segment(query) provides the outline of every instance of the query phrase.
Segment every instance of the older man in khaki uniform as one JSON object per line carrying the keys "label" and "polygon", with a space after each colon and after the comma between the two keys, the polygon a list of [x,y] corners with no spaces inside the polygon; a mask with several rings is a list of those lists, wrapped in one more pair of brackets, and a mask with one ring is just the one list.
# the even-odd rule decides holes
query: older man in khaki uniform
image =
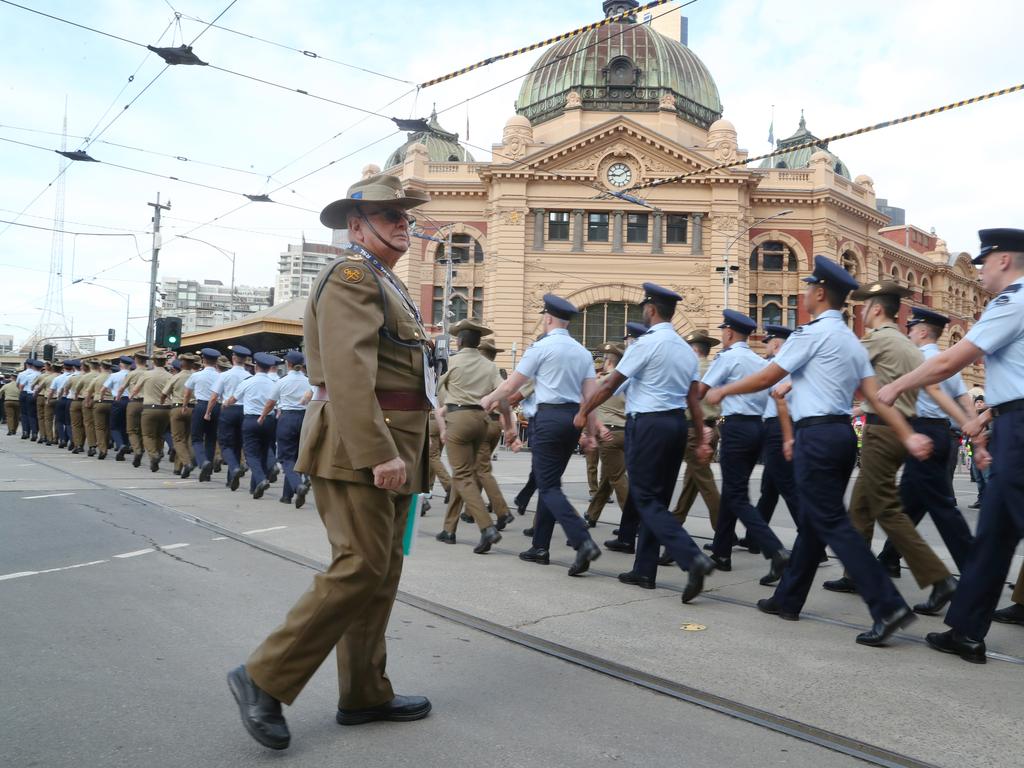
{"label": "older man in khaki uniform", "polygon": [[385,671],[386,657],[385,631],[402,571],[402,540],[414,495],[427,489],[427,421],[435,389],[429,347],[418,310],[406,287],[391,270],[410,245],[408,210],[429,200],[424,192],[404,191],[398,177],[377,174],[352,185],[346,198],[330,204],[320,215],[325,227],[348,230],[350,247],[322,271],[313,286],[304,314],[305,351],[309,378],[316,391],[304,419],[296,470],[309,474],[317,506],[332,546],[333,559],[327,571],[314,577],[312,586],[293,607],[283,623],[227,678],[247,730],[261,745],[283,750],[291,741],[280,703],[291,704],[332,649],[336,648],[340,695],[336,721],[347,726],[378,720],[411,721],[427,716],[432,704],[424,697],[396,696]]}
{"label": "older man in khaki uniform", "polygon": [[[717,528],[718,515],[720,503],[720,493],[709,462],[698,461],[695,451],[698,444],[695,430],[703,427],[711,430],[709,444],[713,455],[718,443],[718,431],[717,424],[721,411],[720,406],[704,403],[703,407],[704,425],[691,423],[684,460],[685,464],[682,489],[672,514],[681,524],[685,523],[689,511],[699,492],[708,509],[712,528]],[[710,349],[721,342],[717,339],[709,336],[706,330],[697,329],[684,337],[697,355],[699,362],[699,374],[702,378],[711,364]]]}
{"label": "older man in khaki uniform", "polygon": [[[849,510],[855,528],[871,543],[876,521],[905,560],[919,586],[933,588],[928,601],[914,606],[915,613],[937,614],[952,598],[957,583],[946,567],[917,531],[913,522],[903,510],[895,477],[907,457],[907,448],[897,431],[885,423],[867,402],[861,404],[865,417],[861,454],[861,470],[853,488]],[[924,361],[921,351],[905,336],[896,323],[901,299],[911,292],[893,281],[883,281],[862,287],[850,296],[855,300],[865,300],[862,315],[867,332],[862,339],[880,387],[918,368]],[[911,432],[908,422],[916,416],[917,390],[909,390],[899,397],[895,404],[907,432]],[[841,592],[856,592],[856,584],[845,574],[842,578],[823,583],[825,589]],[[950,400],[935,387],[927,389],[940,405]]]}
{"label": "older man in khaki uniform", "polygon": [[[614,490],[621,511],[625,509],[628,496],[628,481],[624,457],[626,419],[624,395],[613,395],[596,408],[598,419],[611,433],[611,441],[599,441],[598,450],[600,457],[601,475],[596,493],[592,499],[585,515],[590,527],[595,527],[603,509]],[[612,372],[625,351],[624,345],[608,343],[603,346],[604,358],[603,375],[598,378],[599,383]]]}
{"label": "older man in khaki uniform", "polygon": [[154,367],[136,378],[132,391],[132,400],[141,398],[142,407],[140,421],[140,428],[144,449],[148,453],[151,473],[158,471],[160,461],[163,456],[164,435],[169,430],[171,406],[164,403],[164,390],[173,377],[165,368],[166,356],[158,352],[153,355]]}
{"label": "older man in khaki uniform", "polygon": [[[452,471],[453,492],[444,523],[444,530],[436,536],[439,541],[454,543],[460,510],[463,503],[481,531],[481,539],[474,549],[477,554],[487,553],[502,537],[485,506],[478,481],[478,461],[482,450],[490,451],[489,439],[490,419],[478,402],[502,383],[497,366],[479,351],[481,337],[493,333],[490,329],[467,317],[451,328],[459,341],[459,352],[451,358],[448,370],[439,383],[438,397],[443,406],[435,415],[438,420],[441,440],[446,446]],[[506,425],[512,423],[511,414],[505,402]],[[507,522],[506,515],[502,515],[502,529]]]}

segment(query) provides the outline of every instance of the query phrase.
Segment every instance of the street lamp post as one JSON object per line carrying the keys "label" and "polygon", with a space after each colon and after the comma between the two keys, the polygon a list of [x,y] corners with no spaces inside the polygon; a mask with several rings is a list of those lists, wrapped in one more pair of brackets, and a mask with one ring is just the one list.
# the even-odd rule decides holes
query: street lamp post
{"label": "street lamp post", "polygon": [[112,292],[118,295],[126,300],[126,304],[125,327],[123,341],[123,346],[129,346],[128,334],[129,330],[130,304],[130,295],[107,286],[81,278],[79,278],[72,281],[72,285],[82,283],[96,287],[102,288]]}
{"label": "street lamp post", "polygon": [[204,240],[186,235],[178,235],[177,238],[189,240],[205,244],[213,248],[229,259],[231,263],[230,312],[230,320],[234,321],[236,318],[235,306],[236,308],[235,275],[236,253],[222,248]]}
{"label": "street lamp post", "polygon": [[787,215],[793,212],[791,209],[787,209],[756,221],[741,231],[731,240],[727,243],[723,259],[723,266],[715,270],[723,273],[723,309],[729,308],[729,285],[731,281],[731,271],[738,271],[738,266],[733,269],[730,265],[730,251],[732,246],[751,229],[766,221]]}

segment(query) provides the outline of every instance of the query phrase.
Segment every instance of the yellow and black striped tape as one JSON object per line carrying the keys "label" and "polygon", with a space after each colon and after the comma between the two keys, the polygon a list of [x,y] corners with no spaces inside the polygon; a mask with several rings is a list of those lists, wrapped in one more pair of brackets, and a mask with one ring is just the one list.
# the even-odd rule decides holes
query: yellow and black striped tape
{"label": "yellow and black striped tape", "polygon": [[718,170],[742,166],[792,151],[816,146],[863,134],[926,117],[1019,91],[1024,90],[1024,83],[995,91],[931,109],[823,138],[775,150],[769,153],[745,159],[712,165],[703,169],[663,179],[657,179],[635,185],[625,190],[626,192],[673,183]]}
{"label": "yellow and black striped tape", "polygon": [[618,22],[630,16],[671,2],[674,0],[654,0],[642,6],[612,17],[607,18],[545,40],[491,57],[436,78],[421,83],[418,87],[425,88],[457,77],[474,70],[505,59],[511,58],[548,45],[565,40],[583,33],[609,24]]}

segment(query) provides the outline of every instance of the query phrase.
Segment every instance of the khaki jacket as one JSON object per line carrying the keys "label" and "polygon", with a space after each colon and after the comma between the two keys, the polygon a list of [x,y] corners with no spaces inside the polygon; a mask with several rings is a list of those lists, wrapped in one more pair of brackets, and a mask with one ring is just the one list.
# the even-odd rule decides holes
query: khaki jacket
{"label": "khaki jacket", "polygon": [[165,386],[172,380],[172,374],[162,367],[157,367],[145,372],[142,376],[137,378],[135,386],[141,385],[140,394],[142,396],[144,405],[160,405]]}
{"label": "khaki jacket", "polygon": [[[924,363],[924,358],[918,347],[893,323],[887,323],[867,332],[862,339],[862,343],[866,349],[877,379],[878,386],[881,387],[912,371]],[[895,402],[895,407],[905,418],[915,418],[918,389],[905,391]],[[860,406],[865,413],[874,413],[874,410],[866,400]]]}
{"label": "khaki jacket", "polygon": [[484,356],[476,348],[466,348],[451,357],[448,370],[439,381],[438,392],[439,404],[452,405],[479,405],[480,400],[501,385],[502,381],[497,365]]}
{"label": "khaki jacket", "polygon": [[393,273],[379,271],[355,251],[347,251],[323,269],[314,284],[304,314],[304,336],[307,370],[311,385],[326,388],[328,400],[314,399],[309,405],[303,422],[296,470],[318,477],[373,485],[372,467],[399,456],[406,462],[407,483],[397,490],[401,495],[426,491],[428,463],[428,411],[382,410],[375,392],[404,392],[425,396],[424,365],[426,331],[408,308],[399,291],[409,292]]}

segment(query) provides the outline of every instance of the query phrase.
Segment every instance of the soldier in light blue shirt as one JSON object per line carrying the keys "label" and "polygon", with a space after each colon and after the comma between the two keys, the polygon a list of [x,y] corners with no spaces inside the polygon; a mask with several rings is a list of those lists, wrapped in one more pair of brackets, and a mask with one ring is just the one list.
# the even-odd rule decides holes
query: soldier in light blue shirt
{"label": "soldier in light blue shirt", "polygon": [[[194,395],[195,403],[191,416],[190,438],[197,465],[200,469],[198,482],[206,482],[210,480],[213,472],[213,459],[216,449],[217,429],[221,405],[215,401],[212,406],[210,402],[214,397],[214,387],[221,375],[216,365],[221,351],[208,347],[200,350],[203,365],[202,369],[191,374],[185,385],[185,403]],[[210,418],[205,418],[209,410]]]}
{"label": "soldier in light blue shirt", "polygon": [[243,413],[242,434],[246,462],[251,473],[250,492],[254,499],[260,499],[276,478],[275,463],[272,457],[272,447],[275,441],[277,421],[275,416],[264,411],[274,395],[276,382],[269,377],[269,370],[281,361],[276,356],[261,352],[253,356],[256,374],[239,383],[234,394],[225,399],[224,408],[229,409],[237,403],[241,404]]}
{"label": "soldier in light blue shirt", "polygon": [[[241,405],[235,403],[229,407],[225,404],[221,407],[217,427],[217,438],[220,445],[222,458],[228,466],[226,484],[232,491],[237,490],[242,473],[239,456],[242,449],[242,428],[243,414]],[[238,385],[252,375],[245,369],[245,364],[252,353],[248,348],[241,345],[235,345],[232,350],[232,368],[222,373],[214,383],[204,418],[208,421],[213,421],[212,413],[219,401],[224,403],[233,396]],[[200,480],[203,476],[201,471]]]}
{"label": "soldier in light blue shirt", "polygon": [[[980,231],[981,248],[973,263],[980,265],[980,282],[985,289],[997,295],[991,300],[980,318],[961,341],[944,352],[929,358],[922,366],[881,389],[878,397],[890,403],[906,390],[943,381],[984,355],[985,367],[985,397],[990,409],[965,424],[962,430],[975,441],[975,459],[983,466],[991,460],[990,483],[982,502],[975,540],[945,620],[951,631],[926,635],[927,643],[936,650],[959,655],[964,661],[986,663],[985,639],[1015,551],[1024,530],[1024,486],[1020,469],[1024,466],[1024,229],[989,229]],[[991,423],[991,455],[986,448],[984,430]]]}
{"label": "soldier in light blue shirt", "polygon": [[[594,394],[581,405],[575,422],[580,426],[597,406],[624,386],[627,418],[625,448],[629,490],[626,507],[639,515],[641,523],[633,570],[619,575],[620,582],[648,589],[655,588],[660,543],[689,577],[681,601],[686,604],[702,591],[705,577],[715,569],[712,560],[703,554],[668,508],[686,448],[688,428],[684,409],[688,408],[695,422],[702,423],[703,415],[696,386],[699,364],[695,352],[677,334],[671,323],[680,295],[653,283],[643,283],[644,295],[641,306],[649,330],[628,347],[617,367],[603,381]],[[704,442],[704,432],[700,429],[698,452],[705,461],[710,451]]]}
{"label": "soldier in light blue shirt", "polygon": [[116,450],[116,460],[123,461],[129,442],[126,419],[127,395],[121,398],[117,398],[117,393],[122,389],[125,379],[130,372],[133,359],[126,355],[118,358],[119,370],[113,373],[104,383],[104,390],[110,393],[114,399],[111,406],[110,419],[110,428]]}
{"label": "soldier in light blue shirt", "polygon": [[20,390],[20,400],[21,412],[24,416],[22,423],[23,430],[21,440],[30,439],[37,442],[39,427],[36,409],[35,395],[32,390],[32,385],[41,374],[43,363],[37,359],[31,358],[26,361],[26,368],[17,376],[16,380]]}
{"label": "soldier in light blue shirt", "polygon": [[[721,504],[712,547],[712,558],[719,570],[731,571],[731,548],[736,541],[735,528],[737,519],[744,523],[747,541],[755,545],[772,563],[770,573],[764,578],[771,583],[777,580],[788,562],[789,554],[764,519],[752,505],[749,498],[750,476],[761,455],[763,439],[763,416],[768,398],[766,391],[730,395],[722,403],[721,437],[719,451],[722,476]],[[735,310],[725,309],[721,326],[723,349],[705,374],[698,388],[702,396],[711,388],[723,386],[757,373],[765,367],[765,361],[749,348],[748,337],[758,326],[752,319]]]}
{"label": "soldier in light blue shirt", "polygon": [[[877,384],[865,350],[844,321],[841,312],[848,294],[860,285],[835,261],[816,255],[813,275],[802,279],[808,284],[803,294],[804,306],[815,319],[792,334],[773,361],[756,374],[707,392],[708,401],[715,403],[730,395],[767,389],[791,374],[790,410],[796,431],[793,460],[802,523],[792,555],[773,596],[758,602],[759,610],[787,620],[798,620],[827,544],[846,567],[875,620],[871,629],[856,636],[860,645],[881,646],[898,630],[916,618],[852,523],[844,504],[844,493],[856,461],[856,442],[850,419],[854,392],[858,389],[882,416],[889,412],[876,396]],[[916,451],[928,447],[911,434],[908,447]]]}
{"label": "soldier in light blue shirt", "polygon": [[267,417],[275,406],[279,411],[276,434],[277,446],[277,457],[284,473],[284,479],[281,503],[295,503],[296,509],[303,506],[310,487],[309,479],[293,469],[298,455],[299,439],[307,405],[313,395],[309,381],[302,368],[305,362],[303,354],[295,349],[285,355],[285,364],[288,370],[287,374],[275,382],[275,389],[263,410],[263,416]]}

